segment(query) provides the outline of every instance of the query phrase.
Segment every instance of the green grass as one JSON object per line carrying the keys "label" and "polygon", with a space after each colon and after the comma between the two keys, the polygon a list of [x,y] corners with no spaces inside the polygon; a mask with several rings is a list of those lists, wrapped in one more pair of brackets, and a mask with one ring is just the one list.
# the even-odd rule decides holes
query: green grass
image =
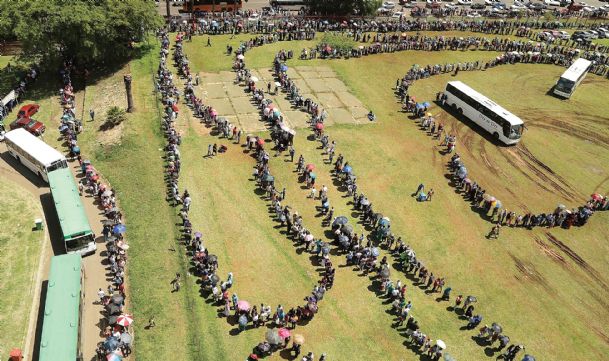
{"label": "green grass", "polygon": [[[488,323],[501,322],[514,342],[524,342],[531,353],[571,359],[582,357],[597,358],[606,347],[601,336],[584,337],[590,326],[598,334],[607,334],[608,313],[603,310],[603,288],[567,255],[552,247],[565,261],[555,261],[534,242],[535,236],[548,244],[543,230],[506,230],[498,242],[489,242],[483,236],[490,228],[446,183],[444,178],[446,157],[442,157],[433,143],[399,109],[390,87],[413,63],[428,64],[493,58],[493,52],[405,52],[345,61],[291,61],[289,65],[330,65],[358,97],[378,115],[378,125],[362,127],[341,125],[327,128],[332,138],[338,141],[338,149],[354,165],[363,189],[372,199],[378,210],[392,218],[395,231],[407,239],[437,273],[447,276],[450,285],[458,292],[478,295],[482,301],[478,307]],[[459,134],[458,150],[466,161],[471,174],[512,210],[524,204],[534,211],[550,211],[560,202],[577,205],[597,188],[603,193],[606,189],[607,169],[597,166],[606,162],[607,152],[594,138],[581,139],[581,131],[587,129],[596,134],[607,134],[605,116],[599,106],[607,81],[591,74],[568,102],[545,95],[564,69],[546,65],[515,65],[482,72],[461,73],[458,77],[522,117],[528,125],[523,144],[540,160],[554,170],[575,192],[575,199],[565,199],[555,192],[547,180],[525,177],[533,172],[507,162],[506,157],[515,157],[513,148],[498,148],[489,144],[475,131],[434,107],[432,112]],[[431,336],[444,339],[457,359],[484,359],[484,351],[469,338],[474,333],[459,331],[462,321],[415,287],[410,286],[415,313]],[[369,306],[366,310],[352,310],[333,322],[334,327],[350,323],[355,332],[333,334],[333,343],[310,344],[314,349],[342,355],[345,351],[340,347],[347,339],[368,329],[367,320],[380,320],[387,325],[391,322],[374,296],[365,290],[367,283],[350,272],[339,270],[340,284],[356,291],[356,298],[366,299]],[[606,249],[606,213],[594,215],[588,226],[568,231],[554,229],[550,231],[602,274]],[[294,181],[296,176],[278,159],[272,161],[272,169],[281,185],[287,187],[289,203],[308,219],[315,219],[312,202],[304,198],[306,194]],[[294,49],[296,54],[308,44],[294,42],[253,49],[245,55],[250,68],[266,67],[275,49]],[[186,46],[195,70],[229,70],[228,58],[224,66],[208,54],[214,49]],[[305,138],[308,132],[301,129],[296,140],[297,154],[303,153],[307,161],[319,165],[320,183],[331,183],[318,151]],[[220,180],[228,178],[226,169],[239,155],[226,154],[227,160],[196,160],[194,179],[201,178],[211,162],[212,174],[222,174],[214,186],[224,190]],[[410,92],[420,99],[432,100],[452,76],[440,76],[417,82]],[[436,190],[437,197],[431,204],[417,205],[408,196],[420,181]],[[373,338],[377,349],[386,356],[403,353],[399,342],[380,343]],[[350,209],[334,190],[330,199],[338,214],[350,215]],[[253,187],[236,183],[223,197],[240,200],[248,194],[232,195],[240,190],[251,193]],[[324,320],[317,319],[305,328],[326,330]],[[355,355],[370,352],[365,343],[351,347]],[[481,153],[500,171],[495,176],[484,163]],[[577,128],[577,132],[565,129],[552,120],[562,120]],[[234,170],[242,183],[248,173],[241,166]],[[204,149],[210,139],[197,143],[197,149]],[[239,201],[239,213],[246,212],[244,201]],[[386,330],[385,337],[394,338],[396,331]],[[334,288],[332,297],[343,298]],[[578,151],[560,151],[568,146]],[[218,199],[208,204],[224,204]],[[248,232],[258,226],[248,225]],[[537,182],[549,189],[544,191]]]}
{"label": "green grass", "polygon": [[[595,214],[587,226],[567,231],[555,229],[550,231],[601,274],[600,283],[556,246],[541,249],[537,242],[548,243],[543,230],[504,230],[499,241],[487,241],[483,236],[491,228],[452,190],[444,177],[447,158],[438,153],[439,148],[400,111],[390,88],[411,65],[490,59],[497,53],[481,52],[401,52],[345,61],[290,61],[290,66],[330,65],[356,96],[378,115],[378,123],[364,126],[337,125],[326,129],[357,173],[361,189],[371,198],[377,210],[392,218],[392,229],[412,245],[435,274],[446,276],[454,294],[475,294],[481,300],[475,310],[485,316],[484,323],[500,322],[513,342],[525,343],[530,353],[550,359],[601,359],[608,349],[601,336],[609,334],[604,270],[608,248],[607,213]],[[129,275],[130,306],[136,317],[137,358],[166,359],[176,355],[185,360],[241,360],[264,338],[264,329],[252,330],[233,336],[225,319],[217,319],[217,309],[201,299],[195,280],[187,276],[182,292],[171,295],[168,283],[176,271],[185,274],[187,263],[177,239],[175,211],[165,204],[157,101],[154,97],[151,76],[159,63],[156,48],[110,77],[88,86],[85,104],[94,104],[109,91],[108,84],[122,87],[122,73],[132,73],[136,112],[127,117],[119,143],[100,145],[108,135],[96,131],[97,124],[85,123],[85,133],[79,138],[83,151],[115,188],[127,221],[130,248]],[[485,72],[460,73],[458,77],[522,117],[529,125],[522,144],[563,179],[549,179],[576,188],[575,200],[563,199],[548,179],[525,177],[524,159],[512,164],[507,159],[516,158],[515,148],[494,147],[475,131],[437,108],[431,109],[459,138],[458,148],[473,176],[511,208],[523,204],[536,211],[551,210],[559,201],[574,205],[596,189],[607,192],[607,154],[603,136],[607,134],[607,119],[600,104],[608,82],[590,74],[570,101],[560,101],[544,94],[564,69],[541,65],[516,65],[496,68]],[[183,158],[182,184],[193,196],[192,218],[195,230],[203,232],[206,246],[220,258],[220,276],[235,272],[235,293],[254,304],[294,306],[301,303],[317,279],[308,254],[299,254],[274,223],[249,178],[255,161],[242,149],[210,135],[183,110],[178,125],[184,136],[181,151]],[[330,359],[414,360],[415,354],[403,346],[404,337],[391,326],[392,316],[386,313],[388,306],[369,289],[370,280],[343,266],[343,257],[333,257],[338,268],[334,287],[329,291],[313,321],[296,331],[306,337],[305,351],[328,352]],[[476,332],[459,330],[465,323],[431,295],[427,295],[394,269],[391,278],[406,281],[408,298],[414,302],[413,313],[429,336],[445,340],[452,355],[461,360],[485,360],[485,350],[470,339]],[[270,160],[279,187],[287,187],[287,202],[303,216],[305,225],[317,236],[324,236],[320,219],[293,171],[293,166],[280,157]],[[227,41],[236,46],[251,36],[212,36],[213,47],[205,48],[206,37],[197,37],[185,46],[194,71],[230,71],[230,58],[223,55]],[[317,165],[318,183],[330,186],[330,200],[337,213],[352,216],[347,200],[335,188],[315,142],[307,141],[308,130],[300,129],[295,140],[296,154]],[[280,42],[246,52],[248,67],[267,68],[278,49],[294,49],[295,55],[316,42]],[[451,75],[418,81],[410,92],[419,98],[432,100]],[[433,202],[419,205],[409,196],[421,181],[437,191]],[[56,126],[55,98],[41,100],[41,115]],[[209,143],[228,144],[229,152],[212,159],[202,158]],[[155,314],[157,327],[145,331],[146,318]],[[484,162],[482,153],[498,171],[495,175]],[[112,101],[125,103],[120,96]]]}
{"label": "green grass", "polygon": [[45,242],[44,231],[32,231],[34,220],[42,216],[42,211],[39,199],[10,180],[0,177],[0,242],[0,256],[4,262],[0,272],[0,293],[2,297],[0,301],[0,357],[7,360],[9,351],[13,348],[24,348],[30,313],[33,299],[40,295],[34,294],[34,280],[40,256],[42,242]]}

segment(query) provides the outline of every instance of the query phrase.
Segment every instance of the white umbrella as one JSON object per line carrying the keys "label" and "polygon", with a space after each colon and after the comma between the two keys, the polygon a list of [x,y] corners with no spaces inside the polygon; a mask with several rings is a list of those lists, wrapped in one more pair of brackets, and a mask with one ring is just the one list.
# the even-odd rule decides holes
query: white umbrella
{"label": "white umbrella", "polygon": [[441,349],[446,349],[446,344],[441,340],[437,340],[436,343],[437,346]]}
{"label": "white umbrella", "polygon": [[254,82],[258,82],[259,80],[257,77],[253,76],[252,77],[251,75],[250,80]]}
{"label": "white umbrella", "polygon": [[276,87],[277,86],[281,86],[281,83],[279,82],[275,82]]}
{"label": "white umbrella", "polygon": [[245,58],[243,54],[239,54],[238,56],[237,54],[237,59],[242,60]]}
{"label": "white umbrella", "polygon": [[122,325],[120,326],[126,327],[132,324],[134,321],[131,315],[127,314],[122,314],[124,315],[120,315],[117,319],[117,324]]}
{"label": "white umbrella", "polygon": [[112,194],[113,193],[109,190],[107,190],[103,192],[102,195],[104,197],[110,197]]}

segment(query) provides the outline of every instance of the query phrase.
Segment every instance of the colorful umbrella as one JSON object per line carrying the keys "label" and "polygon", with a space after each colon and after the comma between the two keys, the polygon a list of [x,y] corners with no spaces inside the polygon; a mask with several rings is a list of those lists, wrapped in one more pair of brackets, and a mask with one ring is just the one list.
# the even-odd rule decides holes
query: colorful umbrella
{"label": "colorful umbrella", "polygon": [[603,196],[597,193],[595,193],[591,195],[591,197],[594,201],[598,201],[602,200]]}
{"label": "colorful umbrella", "polygon": [[286,328],[281,328],[278,330],[278,334],[281,339],[284,339],[290,336],[291,335],[290,331]]}
{"label": "colorful umbrella", "polygon": [[250,303],[244,300],[241,300],[237,302],[237,309],[240,311],[248,311],[250,308]]}
{"label": "colorful umbrella", "polygon": [[257,143],[260,147],[261,146],[265,144],[265,142],[262,138],[258,138]]}
{"label": "colorful umbrella", "polygon": [[245,58],[243,54],[239,54],[238,56],[237,54],[237,59],[242,60]]}
{"label": "colorful umbrella", "polygon": [[322,123],[317,123],[315,126],[316,129],[318,130],[322,130],[324,128],[324,124]]}
{"label": "colorful umbrella", "polygon": [[309,174],[309,175],[311,179],[316,179],[316,174],[312,172]]}
{"label": "colorful umbrella", "polygon": [[125,327],[126,327],[132,324],[134,321],[132,316],[128,314],[123,314],[117,318],[117,324],[122,326]]}
{"label": "colorful umbrella", "polygon": [[281,342],[281,338],[279,336],[277,332],[277,329],[269,329],[266,333],[265,338],[268,343],[276,345],[280,343]]}
{"label": "colorful umbrella", "polygon": [[122,234],[126,232],[126,226],[122,224],[118,224],[113,227],[113,233],[118,234]]}
{"label": "colorful umbrella", "polygon": [[172,106],[172,110],[175,112],[178,112],[179,110],[179,109],[177,105],[173,104]]}
{"label": "colorful umbrella", "polygon": [[312,164],[308,164],[306,165],[306,169],[307,171],[311,171],[316,167]]}
{"label": "colorful umbrella", "polygon": [[107,355],[106,357],[107,361],[119,361],[123,360],[122,353],[119,353],[121,352],[117,350],[118,352],[113,352]]}
{"label": "colorful umbrella", "polygon": [[342,171],[344,172],[342,173],[351,173],[352,171],[352,167],[350,166],[345,166]]}
{"label": "colorful umbrella", "polygon": [[113,351],[117,349],[119,345],[119,341],[115,338],[113,337],[109,337],[104,341],[103,345],[104,349],[105,349],[108,351]]}
{"label": "colorful umbrella", "polygon": [[303,335],[299,334],[295,334],[293,337],[293,340],[294,344],[301,345],[304,343],[305,339]]}

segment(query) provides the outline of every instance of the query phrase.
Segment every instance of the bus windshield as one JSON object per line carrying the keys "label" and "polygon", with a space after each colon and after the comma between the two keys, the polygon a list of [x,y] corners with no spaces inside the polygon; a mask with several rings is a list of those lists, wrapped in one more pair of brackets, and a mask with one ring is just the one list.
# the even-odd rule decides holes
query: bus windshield
{"label": "bus windshield", "polygon": [[509,137],[511,139],[518,139],[522,137],[522,134],[524,129],[524,125],[522,124],[518,125],[514,125],[511,127],[511,131]]}
{"label": "bus windshield", "polygon": [[66,248],[68,252],[74,252],[88,247],[89,243],[94,242],[94,240],[92,234],[88,234],[82,236],[73,238],[66,240]]}
{"label": "bus windshield", "polygon": [[571,92],[575,84],[575,82],[566,79],[561,77],[558,82],[556,86],[557,90],[565,92]]}

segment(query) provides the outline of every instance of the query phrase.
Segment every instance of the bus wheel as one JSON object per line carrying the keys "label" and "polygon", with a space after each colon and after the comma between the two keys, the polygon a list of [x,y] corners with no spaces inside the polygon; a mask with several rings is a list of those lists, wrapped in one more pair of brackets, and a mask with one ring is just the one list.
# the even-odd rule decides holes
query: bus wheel
{"label": "bus wheel", "polygon": [[496,132],[493,133],[493,137],[497,142],[499,139],[499,134]]}

